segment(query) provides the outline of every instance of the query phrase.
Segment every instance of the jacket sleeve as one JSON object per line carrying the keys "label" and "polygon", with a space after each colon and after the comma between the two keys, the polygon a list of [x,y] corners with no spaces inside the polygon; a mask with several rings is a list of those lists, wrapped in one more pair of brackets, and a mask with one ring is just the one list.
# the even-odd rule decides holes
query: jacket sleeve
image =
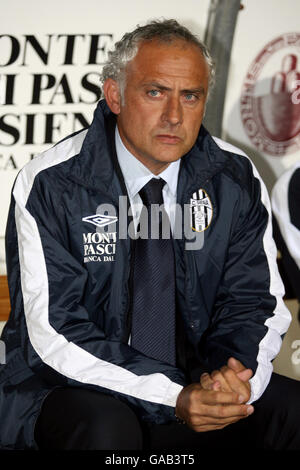
{"label": "jacket sleeve", "polygon": [[[252,370],[250,403],[258,399],[267,387],[273,370],[272,361],[279,352],[282,342],[282,337],[287,330],[292,317],[283,302],[284,289],[277,267],[277,249],[272,237],[272,224],[269,197],[265,186],[255,168],[246,157],[237,157],[246,160],[249,171],[247,177],[240,185],[240,196],[235,208],[233,220],[223,272],[216,299],[212,323],[205,340],[204,348],[210,370],[218,369],[227,362],[229,357],[234,357]],[[240,167],[241,173],[246,169]]]}
{"label": "jacket sleeve", "polygon": [[[146,420],[158,423],[164,423],[175,419],[174,413],[177,397],[184,384],[184,376],[180,370],[167,364],[153,360],[139,353],[127,344],[107,337],[105,333],[90,317],[84,306],[83,298],[88,275],[84,266],[76,260],[61,240],[61,230],[54,214],[56,209],[46,193],[39,188],[36,197],[32,197],[34,182],[34,160],[30,166],[23,169],[18,176],[14,187],[10,213],[7,229],[7,244],[8,274],[15,289],[19,289],[18,296],[14,295],[13,311],[23,304],[26,323],[23,334],[22,343],[23,353],[30,368],[36,373],[55,386],[65,385],[95,388],[127,402]],[[17,273],[20,273],[21,283],[15,281]]]}

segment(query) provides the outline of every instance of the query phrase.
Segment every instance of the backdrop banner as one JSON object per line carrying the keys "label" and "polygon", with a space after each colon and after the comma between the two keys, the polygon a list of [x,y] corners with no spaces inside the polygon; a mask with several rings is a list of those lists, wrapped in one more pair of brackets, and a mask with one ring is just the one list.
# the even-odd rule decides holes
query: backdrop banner
{"label": "backdrop banner", "polygon": [[[69,134],[89,125],[97,102],[100,97],[99,77],[108,52],[124,33],[153,18],[175,18],[188,27],[203,40],[210,9],[217,3],[212,0],[186,0],[180,3],[169,0],[135,0],[107,2],[100,0],[53,0],[47,5],[37,0],[9,0],[1,10],[0,57],[0,180],[1,195],[0,216],[0,274],[5,274],[4,235],[12,185],[17,173],[31,159]],[[245,151],[253,161],[270,191],[278,177],[300,157],[300,2],[296,0],[242,0],[234,35],[227,87],[221,137]]]}
{"label": "backdrop banner", "polygon": [[100,0],[53,0],[46,5],[38,0],[27,0],[23,2],[16,0],[9,0],[1,10],[0,53],[0,175],[1,198],[0,219],[0,274],[5,273],[4,236],[12,184],[19,170],[31,159],[69,134],[89,125],[97,102],[101,96],[99,79],[102,67],[107,58],[107,53],[124,33],[135,28],[137,24],[145,24],[148,20],[156,18],[174,18],[183,23],[203,40],[206,25],[209,0],[186,0],[182,2],[174,2],[170,0],[153,0],[149,2],[138,0],[115,0],[111,2]]}
{"label": "backdrop banner", "polygon": [[232,50],[223,121],[223,138],[244,150],[252,159],[270,191],[278,177],[288,168],[300,159],[300,26],[299,22],[300,4],[299,0],[287,0],[283,3],[279,0],[242,0],[243,9],[241,9],[238,16]]}

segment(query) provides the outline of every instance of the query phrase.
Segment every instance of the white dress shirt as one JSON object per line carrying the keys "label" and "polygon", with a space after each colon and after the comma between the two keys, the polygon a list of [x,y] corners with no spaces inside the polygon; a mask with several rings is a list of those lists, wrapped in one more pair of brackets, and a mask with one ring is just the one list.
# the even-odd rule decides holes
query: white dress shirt
{"label": "white dress shirt", "polygon": [[135,229],[136,231],[143,204],[139,192],[152,178],[162,178],[167,182],[163,189],[163,194],[164,206],[170,220],[171,229],[173,232],[175,221],[175,210],[177,190],[177,185],[180,163],[180,159],[169,164],[167,168],[158,175],[155,175],[134,156],[130,153],[123,143],[120,136],[117,125],[116,127],[115,138],[116,151],[118,160],[124,179],[130,201]]}

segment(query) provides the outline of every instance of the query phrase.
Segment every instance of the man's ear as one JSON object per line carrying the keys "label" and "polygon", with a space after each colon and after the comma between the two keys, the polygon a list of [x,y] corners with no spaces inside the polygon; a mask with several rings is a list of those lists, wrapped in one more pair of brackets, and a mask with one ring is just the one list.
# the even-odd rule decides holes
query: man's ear
{"label": "man's ear", "polygon": [[117,115],[120,113],[121,103],[121,99],[119,87],[118,83],[114,80],[110,78],[109,78],[104,82],[103,86],[103,90],[104,94],[107,104],[112,112]]}

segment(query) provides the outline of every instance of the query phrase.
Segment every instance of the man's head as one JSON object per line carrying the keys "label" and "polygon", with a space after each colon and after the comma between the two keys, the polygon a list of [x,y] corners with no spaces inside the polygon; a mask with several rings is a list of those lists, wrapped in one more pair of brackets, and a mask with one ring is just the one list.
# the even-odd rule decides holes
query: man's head
{"label": "man's head", "polygon": [[169,163],[177,160],[191,149],[196,140],[203,117],[209,87],[213,80],[214,74],[212,61],[206,48],[194,35],[174,20],[152,22],[127,34],[117,43],[114,51],[110,53],[110,58],[102,73],[103,89],[108,106],[117,116],[118,128],[123,142],[130,152],[152,171],[158,175]]}

